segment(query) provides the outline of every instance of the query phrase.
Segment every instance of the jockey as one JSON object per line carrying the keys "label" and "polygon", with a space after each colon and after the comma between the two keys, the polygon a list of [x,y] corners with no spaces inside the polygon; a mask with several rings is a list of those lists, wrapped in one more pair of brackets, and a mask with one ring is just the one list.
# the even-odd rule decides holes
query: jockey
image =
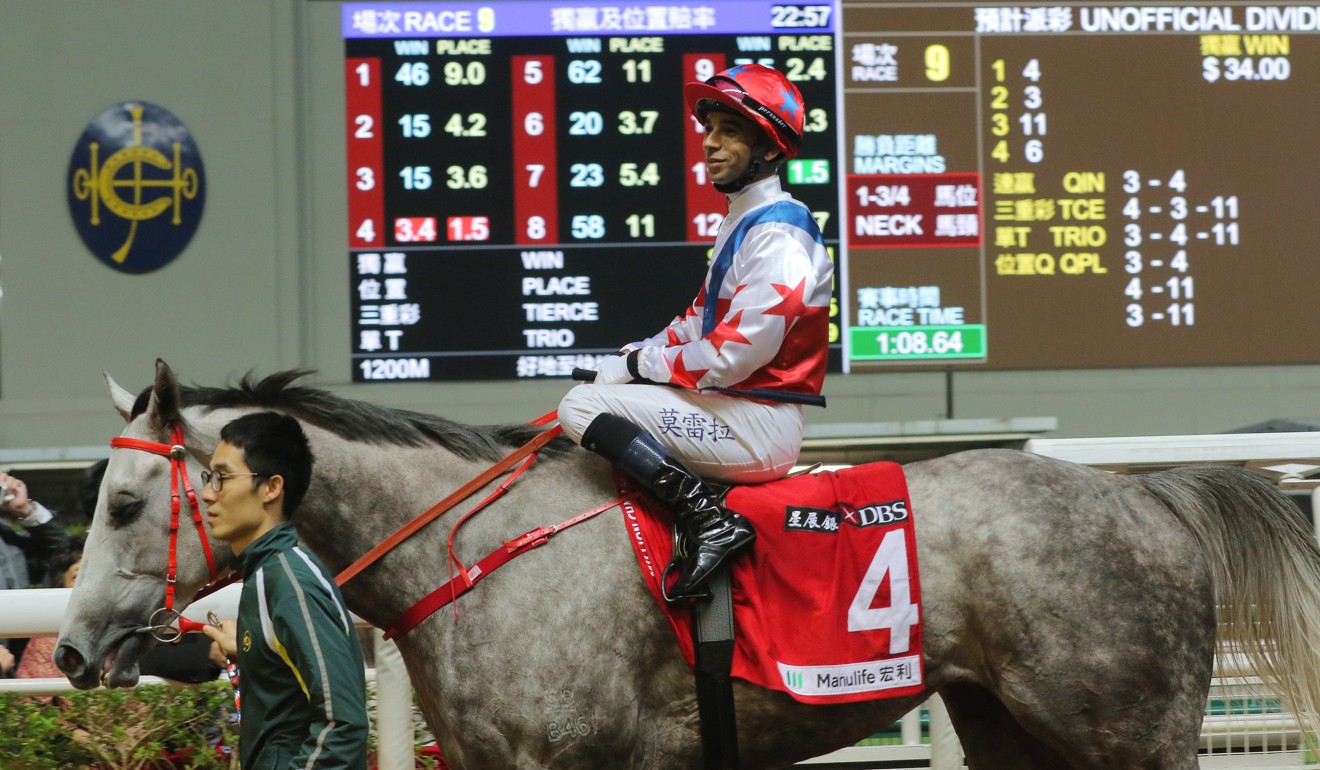
{"label": "jockey", "polygon": [[[781,189],[778,169],[798,153],[805,109],[798,89],[776,69],[749,63],[685,86],[685,100],[706,131],[702,144],[708,175],[714,187],[728,196],[729,211],[716,237],[711,266],[692,306],[655,336],[629,344],[599,366],[594,382],[572,388],[557,411],[565,434],[613,462],[670,507],[688,541],[687,555],[676,559],[679,575],[666,597],[672,602],[704,596],[703,583],[728,556],[753,542],[756,533],[743,517],[722,507],[724,487],[701,480],[755,483],[783,477],[798,459],[803,431],[802,406],[773,398],[775,393],[820,395],[826,369],[833,266],[810,210]],[[737,394],[754,388],[760,394],[752,397]]]}

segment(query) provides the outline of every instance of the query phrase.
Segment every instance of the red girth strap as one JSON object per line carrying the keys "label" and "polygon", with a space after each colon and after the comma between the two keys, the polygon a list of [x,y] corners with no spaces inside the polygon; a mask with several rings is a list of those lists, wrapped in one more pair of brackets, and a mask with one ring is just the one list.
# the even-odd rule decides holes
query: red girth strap
{"label": "red girth strap", "polygon": [[[463,500],[469,497],[528,456],[534,453],[562,432],[562,428],[557,425],[538,434],[518,449],[428,509],[373,548],[336,576],[335,581],[337,585],[342,586],[406,539]],[[552,411],[532,421],[532,425],[543,425],[555,419],[558,412]]]}
{"label": "red girth strap", "polygon": [[383,635],[385,639],[396,639],[407,633],[432,614],[455,600],[470,590],[481,580],[498,568],[519,555],[546,543],[550,537],[559,532],[596,516],[605,511],[617,506],[631,496],[625,495],[576,516],[557,525],[536,528],[511,541],[479,561],[475,566],[454,578],[419,601],[392,622]]}
{"label": "red girth strap", "polygon": [[169,549],[167,565],[165,609],[173,610],[177,575],[177,538],[181,508],[180,479],[189,503],[195,528],[199,536],[208,565],[210,580],[214,582],[216,575],[215,559],[209,544],[197,497],[188,477],[183,429],[176,425],[171,430],[171,444],[124,437],[113,438],[110,443],[112,448],[123,448],[144,451],[166,457],[170,461],[171,493],[171,509]]}

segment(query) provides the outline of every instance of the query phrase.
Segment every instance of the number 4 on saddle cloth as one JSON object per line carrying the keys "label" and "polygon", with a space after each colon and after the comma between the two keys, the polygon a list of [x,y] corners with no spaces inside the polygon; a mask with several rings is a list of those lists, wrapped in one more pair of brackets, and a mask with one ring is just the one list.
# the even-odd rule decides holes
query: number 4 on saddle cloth
{"label": "number 4 on saddle cloth", "polygon": [[[731,562],[736,640],[731,675],[757,685],[781,691],[804,703],[839,703],[911,695],[923,690],[922,626],[916,544],[911,507],[901,466],[891,463],[875,463],[839,471],[798,476],[764,484],[732,487],[723,504],[749,519],[758,534],[753,547]],[[690,612],[668,607],[661,597],[662,572],[672,555],[672,516],[643,495],[633,495],[621,505],[643,576],[660,607],[665,610],[687,662],[694,660]],[[626,478],[618,477],[622,492],[631,491]]]}

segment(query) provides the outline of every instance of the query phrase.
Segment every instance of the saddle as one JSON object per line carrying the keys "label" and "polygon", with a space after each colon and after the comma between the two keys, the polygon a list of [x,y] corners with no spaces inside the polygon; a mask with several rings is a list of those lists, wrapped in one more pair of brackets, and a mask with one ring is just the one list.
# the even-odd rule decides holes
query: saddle
{"label": "saddle", "polygon": [[[759,485],[736,485],[726,493],[723,504],[747,518],[758,532],[755,544],[728,564],[736,638],[733,645],[731,676],[787,694],[802,703],[842,703],[915,694],[923,690],[920,589],[912,511],[901,466],[893,463],[875,463],[848,469],[793,477]],[[645,583],[668,619],[684,657],[695,662],[691,613],[670,607],[662,600],[664,569],[673,556],[672,515],[643,495],[636,493],[625,476],[618,475],[624,518]]]}

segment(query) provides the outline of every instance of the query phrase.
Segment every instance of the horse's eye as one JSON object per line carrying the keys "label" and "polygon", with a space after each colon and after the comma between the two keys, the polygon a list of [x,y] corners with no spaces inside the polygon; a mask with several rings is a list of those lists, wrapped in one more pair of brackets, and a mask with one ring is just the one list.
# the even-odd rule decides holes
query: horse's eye
{"label": "horse's eye", "polygon": [[109,511],[111,518],[115,524],[124,524],[130,522],[141,514],[145,501],[141,499],[117,501],[110,506]]}

